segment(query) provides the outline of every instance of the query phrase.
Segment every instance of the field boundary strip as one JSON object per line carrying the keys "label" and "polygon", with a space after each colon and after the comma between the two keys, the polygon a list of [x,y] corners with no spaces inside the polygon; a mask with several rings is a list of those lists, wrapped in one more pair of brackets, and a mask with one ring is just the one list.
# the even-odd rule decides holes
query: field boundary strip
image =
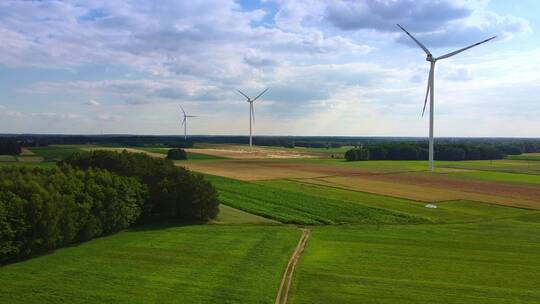
{"label": "field boundary strip", "polygon": [[288,300],[288,294],[292,284],[294,273],[295,268],[298,261],[304,249],[311,232],[310,229],[302,228],[302,235],[299,240],[298,243],[289,260],[283,275],[278,292],[276,297],[275,304],[286,304]]}

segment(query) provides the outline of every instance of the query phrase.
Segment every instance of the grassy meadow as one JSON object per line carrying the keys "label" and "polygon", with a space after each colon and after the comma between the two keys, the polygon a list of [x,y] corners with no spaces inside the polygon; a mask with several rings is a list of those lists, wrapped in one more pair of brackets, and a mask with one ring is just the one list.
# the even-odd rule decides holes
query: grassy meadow
{"label": "grassy meadow", "polygon": [[473,224],[367,227],[326,227],[314,228],[295,278],[290,303],[482,303],[538,303],[540,299],[538,285],[540,274],[540,217],[537,212],[534,217],[482,222]]}
{"label": "grassy meadow", "polygon": [[35,147],[28,149],[34,154],[38,156],[42,157],[45,162],[49,162],[60,161],[66,157],[76,152],[80,152],[82,150],[77,147],[65,145],[52,145],[45,147]]}
{"label": "grassy meadow", "polygon": [[272,303],[277,291],[281,274],[300,234],[299,230],[286,227],[258,226],[195,225],[175,227],[159,226],[127,231],[112,236],[96,239],[80,245],[62,249],[24,262],[3,266],[0,270],[0,293],[4,303],[135,303]]}

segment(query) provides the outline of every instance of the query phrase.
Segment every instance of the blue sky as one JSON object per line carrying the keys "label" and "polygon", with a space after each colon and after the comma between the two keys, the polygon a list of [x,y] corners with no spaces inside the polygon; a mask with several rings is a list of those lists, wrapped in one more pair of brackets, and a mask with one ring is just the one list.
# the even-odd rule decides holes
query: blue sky
{"label": "blue sky", "polygon": [[268,93],[255,102],[255,134],[278,135],[416,136],[427,136],[428,119],[421,117],[428,67],[424,54],[394,25],[399,22],[417,36],[437,56],[497,34],[498,39],[438,63],[436,73],[436,136],[540,136],[540,59],[539,19],[535,14],[540,8],[538,1],[373,1],[332,0],[328,1],[288,1],[282,0],[246,1],[215,0],[201,1],[1,1],[0,7],[0,133],[149,134],[181,134],[179,103],[191,114],[200,116],[189,121],[191,134],[247,134],[249,107],[235,89],[254,95],[269,86]]}

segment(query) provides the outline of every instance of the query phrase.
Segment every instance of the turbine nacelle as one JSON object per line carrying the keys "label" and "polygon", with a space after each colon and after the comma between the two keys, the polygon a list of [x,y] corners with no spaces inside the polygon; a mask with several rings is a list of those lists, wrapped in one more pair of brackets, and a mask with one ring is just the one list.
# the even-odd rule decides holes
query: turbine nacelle
{"label": "turbine nacelle", "polygon": [[426,58],[426,61],[431,62],[435,62],[436,60],[437,59],[433,58],[432,54],[428,54]]}

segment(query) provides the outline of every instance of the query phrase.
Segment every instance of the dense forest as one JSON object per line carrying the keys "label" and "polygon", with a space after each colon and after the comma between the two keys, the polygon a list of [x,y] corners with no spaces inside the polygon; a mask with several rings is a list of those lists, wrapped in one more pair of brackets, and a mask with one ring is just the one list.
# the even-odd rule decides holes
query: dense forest
{"label": "dense forest", "polygon": [[115,152],[98,150],[93,152],[75,153],[63,160],[60,165],[66,165],[85,170],[91,168],[105,169],[113,173],[123,176],[133,177],[146,186],[149,193],[148,197],[144,205],[143,220],[146,221],[158,219],[178,219],[192,221],[206,221],[217,217],[219,201],[217,197],[217,192],[212,185],[201,176],[181,167],[176,167],[170,160],[153,158],[143,153]]}
{"label": "dense forest", "polygon": [[[539,152],[540,146],[530,145],[523,143],[502,143],[496,144],[474,143],[441,143],[434,146],[434,158],[437,160],[458,161],[463,160],[488,160],[501,159],[508,155],[518,155],[527,152]],[[369,144],[357,148],[351,149],[345,153],[345,158],[350,161],[367,160],[428,160],[428,145],[424,143],[382,143],[380,144]]]}
{"label": "dense forest", "polygon": [[17,155],[21,153],[21,146],[18,141],[11,139],[4,139],[0,138],[0,155]]}
{"label": "dense forest", "polygon": [[144,223],[174,220],[186,222],[205,222],[216,217],[219,210],[219,202],[216,189],[200,175],[175,166],[170,160],[155,159],[141,153],[95,151],[74,154],[64,160],[55,168],[48,169],[11,166],[0,168],[0,264],[25,258],[73,243],[86,241],[99,236],[113,233],[126,228],[135,223]]}
{"label": "dense forest", "polygon": [[77,170],[66,166],[48,169],[19,167],[14,166],[0,168],[0,264],[38,254],[76,242],[86,241],[98,236],[110,234],[126,228],[137,220],[140,215],[147,192],[146,188],[135,179],[116,175],[104,170]]}

